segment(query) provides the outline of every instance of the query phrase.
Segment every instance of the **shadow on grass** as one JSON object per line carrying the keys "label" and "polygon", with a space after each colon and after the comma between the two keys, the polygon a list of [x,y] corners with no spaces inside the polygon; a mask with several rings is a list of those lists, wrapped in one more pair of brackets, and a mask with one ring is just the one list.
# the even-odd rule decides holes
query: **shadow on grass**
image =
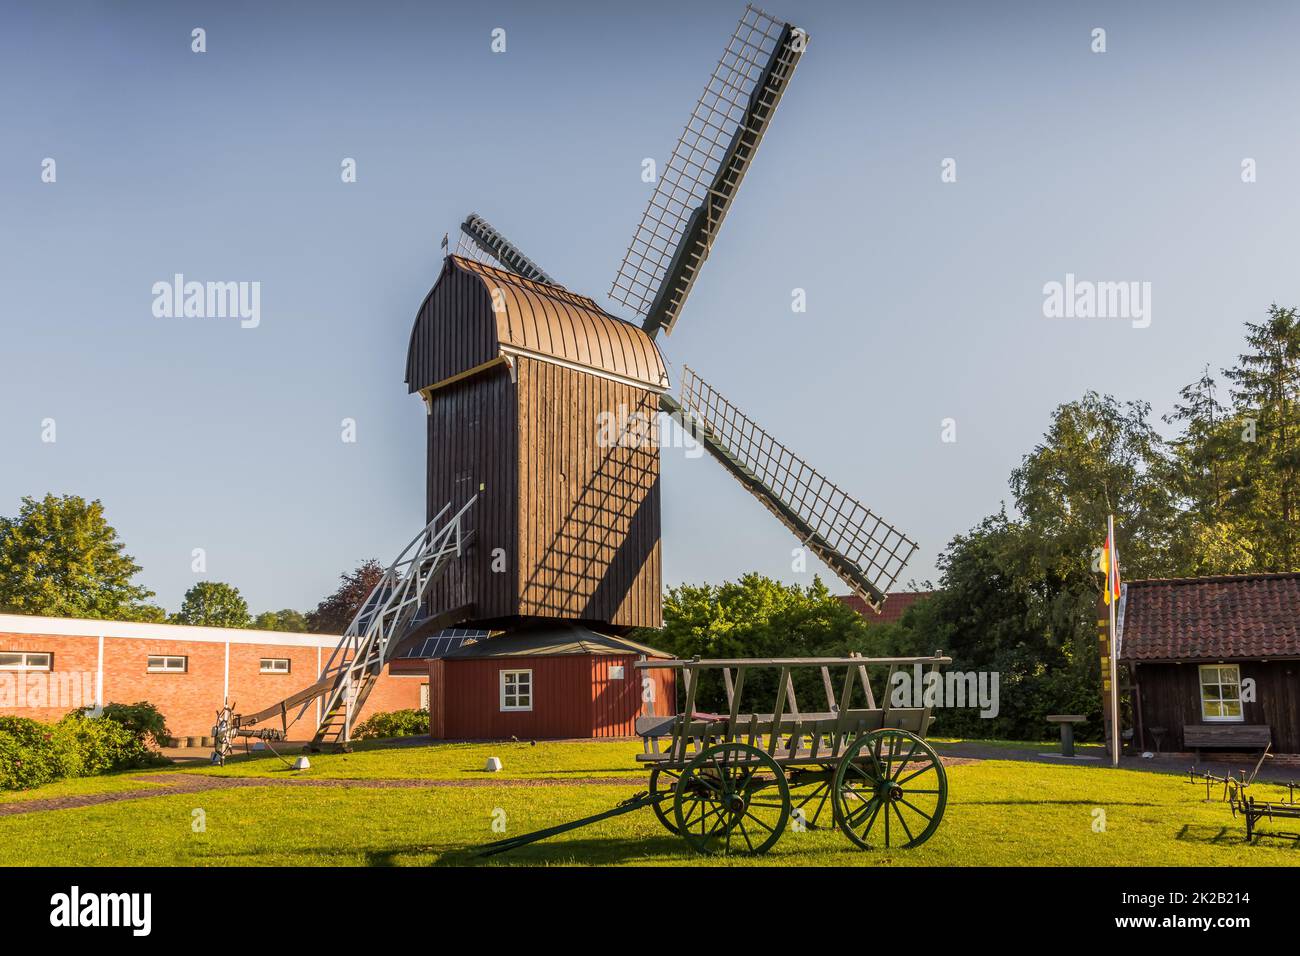
{"label": "shadow on grass", "polygon": [[538,866],[578,863],[586,866],[640,861],[646,865],[656,865],[687,855],[691,852],[680,838],[666,835],[631,839],[608,838],[567,840],[562,843],[540,842],[490,856],[481,856],[481,846],[469,846],[452,849],[439,856],[434,865],[445,866],[527,865]]}
{"label": "shadow on grass", "polygon": [[1111,799],[1072,799],[1050,800],[1025,798],[1025,799],[977,800],[949,800],[949,807],[959,806],[963,807],[970,806],[1083,806],[1092,807],[1102,805],[1109,807],[1154,807],[1165,806],[1165,804],[1151,801],[1119,801]]}

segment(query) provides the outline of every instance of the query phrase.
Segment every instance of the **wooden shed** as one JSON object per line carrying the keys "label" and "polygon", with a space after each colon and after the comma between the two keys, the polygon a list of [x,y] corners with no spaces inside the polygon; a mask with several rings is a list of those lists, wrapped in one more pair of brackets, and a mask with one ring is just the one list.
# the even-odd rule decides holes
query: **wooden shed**
{"label": "wooden shed", "polygon": [[468,644],[429,663],[430,728],[433,739],[534,739],[611,738],[634,736],[637,716],[660,716],[675,713],[675,688],[672,670],[636,670],[636,661],[671,656],[617,635],[603,634],[575,624],[539,624]]}
{"label": "wooden shed", "polygon": [[1274,754],[1300,754],[1300,573],[1278,573],[1129,582],[1124,587],[1120,608],[1121,626],[1120,661],[1129,670],[1136,738],[1143,750],[1182,751],[1217,750],[1252,753],[1271,743]]}
{"label": "wooden shed", "polygon": [[602,311],[592,299],[455,255],[446,257],[441,275],[419,309],[411,334],[405,371],[409,391],[420,394],[427,405],[427,506],[430,518],[449,501],[458,505],[479,494],[468,527],[476,533],[468,559],[437,583],[428,606],[432,612],[473,604],[471,624],[504,629],[539,619],[589,622],[616,633],[660,625],[660,500],[657,431],[658,396],[669,386],[664,363],[652,340],[638,327]]}

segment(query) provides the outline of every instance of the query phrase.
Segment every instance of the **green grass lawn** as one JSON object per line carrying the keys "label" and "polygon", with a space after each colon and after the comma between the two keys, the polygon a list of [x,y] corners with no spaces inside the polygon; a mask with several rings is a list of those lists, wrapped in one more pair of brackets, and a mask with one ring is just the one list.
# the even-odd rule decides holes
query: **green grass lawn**
{"label": "green grass lawn", "polygon": [[[505,836],[542,828],[609,808],[641,787],[645,776],[630,765],[639,743],[595,743],[458,745],[390,748],[372,746],[351,755],[313,755],[313,769],[296,775],[270,756],[241,759],[222,768],[177,768],[171,772],[223,776],[471,780],[471,785],[391,789],[247,787],[149,797],[88,807],[0,816],[0,865],[428,865],[432,864],[549,865],[573,864],[923,866],[946,865],[1300,865],[1300,849],[1295,842],[1267,838],[1245,846],[1242,825],[1221,802],[1204,803],[1204,788],[1189,785],[1178,776],[1126,770],[988,760],[949,768],[950,800],[943,823],[931,841],[915,850],[858,851],[837,831],[800,833],[788,829],[772,852],[762,858],[704,858],[693,855],[680,839],[665,832],[648,809],[620,817],[485,862],[474,859],[473,847],[503,836],[491,828],[494,819],[505,819]],[[112,791],[139,784],[126,775],[58,783],[21,795],[24,799]],[[497,785],[495,781],[623,776],[627,784]],[[490,776],[479,769],[490,753],[502,757],[505,773]],[[1255,785],[1257,799],[1279,798],[1282,789]],[[1094,829],[1098,809],[1106,815],[1104,832]],[[194,832],[195,810],[202,810],[204,829]]]}
{"label": "green grass lawn", "polygon": [[[640,741],[589,741],[553,743],[501,742],[486,744],[445,743],[395,747],[383,742],[357,742],[353,754],[310,754],[311,769],[303,774],[292,771],[276,756],[262,752],[235,756],[222,767],[193,764],[177,766],[176,771],[218,776],[255,777],[310,776],[343,779],[394,779],[475,780],[601,777],[626,777],[631,781],[645,778],[646,770],[635,763],[634,756],[642,750]],[[492,774],[483,769],[490,755],[501,758],[504,770]],[[299,752],[286,750],[282,755],[291,763]]]}

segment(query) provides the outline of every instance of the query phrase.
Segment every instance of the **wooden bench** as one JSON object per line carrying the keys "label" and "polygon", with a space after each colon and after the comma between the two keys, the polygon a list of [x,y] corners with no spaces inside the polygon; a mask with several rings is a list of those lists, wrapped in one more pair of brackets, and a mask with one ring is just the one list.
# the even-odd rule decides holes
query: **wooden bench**
{"label": "wooden bench", "polygon": [[1230,749],[1239,748],[1263,750],[1271,743],[1271,729],[1269,725],[1256,725],[1225,723],[1216,724],[1205,724],[1183,725],[1183,737],[1184,747],[1195,751],[1199,761],[1201,749]]}

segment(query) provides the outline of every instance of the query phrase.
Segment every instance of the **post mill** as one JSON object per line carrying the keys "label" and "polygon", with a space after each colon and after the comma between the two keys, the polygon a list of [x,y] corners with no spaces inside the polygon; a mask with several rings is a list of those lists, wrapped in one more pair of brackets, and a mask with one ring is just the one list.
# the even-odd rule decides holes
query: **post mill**
{"label": "post mill", "polygon": [[345,741],[373,682],[400,646],[452,626],[493,634],[488,641],[550,625],[577,626],[605,636],[661,624],[659,411],[670,416],[805,546],[869,604],[877,608],[917,546],[766,432],[686,366],[675,397],[655,339],[671,333],[808,43],[804,30],[747,6],[663,170],[608,292],[627,319],[562,286],[482,218],[470,213],[413,323],[406,362],[406,385],[426,403],[428,524],[376,588],[315,685],[254,715],[226,715],[233,734],[274,718],[285,728],[319,697],[325,702],[315,741]]}

